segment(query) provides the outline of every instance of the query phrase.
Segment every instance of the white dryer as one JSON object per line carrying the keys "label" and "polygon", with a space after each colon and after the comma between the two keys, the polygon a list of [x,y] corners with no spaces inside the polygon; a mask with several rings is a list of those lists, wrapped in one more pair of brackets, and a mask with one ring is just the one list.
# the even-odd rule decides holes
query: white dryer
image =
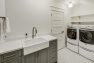
{"label": "white dryer", "polygon": [[78,53],[78,46],[79,34],[79,25],[71,25],[73,26],[68,26],[67,29],[67,48],[77,53]]}
{"label": "white dryer", "polygon": [[82,25],[79,30],[79,54],[80,54],[85,57],[93,61],[94,61],[94,25]]}

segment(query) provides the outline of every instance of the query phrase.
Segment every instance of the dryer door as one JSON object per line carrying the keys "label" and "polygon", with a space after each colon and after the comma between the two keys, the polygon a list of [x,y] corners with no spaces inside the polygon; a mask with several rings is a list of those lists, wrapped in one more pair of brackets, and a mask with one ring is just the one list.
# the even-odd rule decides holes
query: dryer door
{"label": "dryer door", "polygon": [[68,28],[67,29],[67,36],[68,38],[76,40],[77,36],[77,30],[76,29]]}
{"label": "dryer door", "polygon": [[79,34],[80,41],[81,41],[88,44],[92,44],[92,42],[93,36],[91,31],[84,30],[80,30],[79,32],[80,36]]}

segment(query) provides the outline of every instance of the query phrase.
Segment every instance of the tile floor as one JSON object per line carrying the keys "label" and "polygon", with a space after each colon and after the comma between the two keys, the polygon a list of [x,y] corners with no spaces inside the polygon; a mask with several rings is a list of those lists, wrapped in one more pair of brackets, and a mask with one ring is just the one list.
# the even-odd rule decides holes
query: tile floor
{"label": "tile floor", "polygon": [[71,51],[66,48],[63,49],[59,51],[58,52],[58,63],[94,63],[94,62],[90,61],[85,58],[84,58],[81,56]]}

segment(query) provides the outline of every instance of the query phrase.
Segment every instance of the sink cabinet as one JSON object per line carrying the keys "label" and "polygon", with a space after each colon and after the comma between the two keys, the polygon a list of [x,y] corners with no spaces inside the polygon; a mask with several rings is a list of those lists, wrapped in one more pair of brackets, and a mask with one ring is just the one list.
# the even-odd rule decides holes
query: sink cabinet
{"label": "sink cabinet", "polygon": [[32,53],[28,55],[24,56],[24,63],[57,63],[57,40],[54,40],[49,42],[49,47],[39,51]]}
{"label": "sink cabinet", "polygon": [[41,50],[31,54],[24,56],[24,63],[48,63],[48,48]]}
{"label": "sink cabinet", "polygon": [[10,52],[0,55],[0,62],[3,63],[22,63],[23,50],[21,49],[22,50],[18,50]]}
{"label": "sink cabinet", "polygon": [[57,40],[54,40],[49,42],[49,47],[46,48],[41,50],[27,55],[23,55],[24,51],[23,53],[23,49],[17,50],[11,52],[5,53],[0,55],[0,63],[57,63]]}

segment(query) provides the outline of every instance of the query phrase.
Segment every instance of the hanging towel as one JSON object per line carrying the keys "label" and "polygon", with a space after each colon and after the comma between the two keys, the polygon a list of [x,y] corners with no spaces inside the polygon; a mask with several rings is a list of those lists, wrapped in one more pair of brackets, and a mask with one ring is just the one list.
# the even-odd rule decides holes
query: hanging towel
{"label": "hanging towel", "polygon": [[5,18],[0,18],[0,40],[2,43],[4,31],[3,28],[3,21],[4,23],[3,19]]}
{"label": "hanging towel", "polygon": [[4,18],[3,19],[3,33],[5,34],[11,32],[10,26],[10,22],[8,18],[8,17]]}
{"label": "hanging towel", "polygon": [[2,30],[1,32],[2,27],[1,29],[2,25],[1,27],[2,19],[2,18],[0,18],[0,37],[1,39]]}
{"label": "hanging towel", "polygon": [[1,34],[6,34],[6,18],[2,18],[3,22],[2,23],[2,29],[3,33]]}
{"label": "hanging towel", "polygon": [[9,18],[7,16],[5,22],[6,20],[6,33],[7,33],[11,32],[10,23]]}

